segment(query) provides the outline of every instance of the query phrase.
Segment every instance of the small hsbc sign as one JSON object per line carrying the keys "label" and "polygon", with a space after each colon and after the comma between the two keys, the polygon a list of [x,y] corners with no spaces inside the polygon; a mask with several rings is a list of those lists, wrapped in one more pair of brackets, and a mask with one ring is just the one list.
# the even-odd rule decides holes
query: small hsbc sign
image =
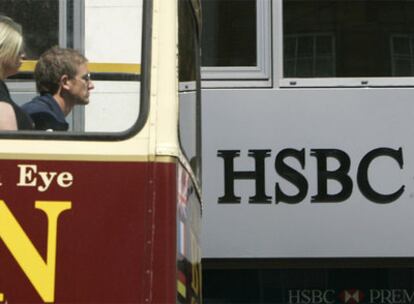
{"label": "small hsbc sign", "polygon": [[287,291],[288,299],[288,304],[356,304],[360,303],[367,304],[409,304],[414,303],[414,290],[402,289],[368,289],[364,290],[358,289],[346,289],[342,290],[328,289],[292,289]]}

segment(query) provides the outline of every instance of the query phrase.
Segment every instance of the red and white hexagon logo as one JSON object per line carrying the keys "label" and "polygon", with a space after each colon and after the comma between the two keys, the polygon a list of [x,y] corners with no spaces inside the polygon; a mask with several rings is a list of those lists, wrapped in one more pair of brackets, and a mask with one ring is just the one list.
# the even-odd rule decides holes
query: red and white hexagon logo
{"label": "red and white hexagon logo", "polygon": [[347,289],[349,290],[344,290],[339,294],[339,298],[341,299],[343,303],[348,304],[356,304],[362,302],[365,296],[363,292],[361,290],[355,289]]}

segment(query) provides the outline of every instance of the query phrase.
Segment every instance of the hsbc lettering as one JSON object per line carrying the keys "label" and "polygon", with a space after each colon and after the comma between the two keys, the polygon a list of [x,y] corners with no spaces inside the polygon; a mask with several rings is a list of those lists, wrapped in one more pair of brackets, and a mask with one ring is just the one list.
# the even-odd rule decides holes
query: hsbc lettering
{"label": "hsbc lettering", "polygon": [[293,289],[288,291],[288,304],[335,304],[339,303],[350,304],[364,303],[369,304],[414,304],[414,291],[405,289],[371,289],[362,291],[357,289],[344,290],[340,291],[333,289]]}
{"label": "hsbc lettering", "polygon": [[[347,153],[338,149],[310,149],[310,156],[315,158],[317,170],[317,193],[311,196],[311,203],[334,203],[346,201],[351,196],[355,182],[363,196],[373,203],[384,204],[394,202],[404,193],[405,185],[401,185],[388,193],[383,193],[374,187],[370,182],[368,172],[374,160],[380,157],[390,158],[396,165],[396,170],[403,170],[404,165],[402,148],[396,149],[381,147],[368,152],[358,162],[356,178],[354,182],[349,173],[351,166],[351,159]],[[265,190],[266,172],[265,160],[271,156],[271,150],[248,150],[247,156],[253,160],[255,168],[251,171],[236,171],[234,163],[241,155],[241,150],[218,150],[217,156],[223,159],[224,169],[224,195],[218,198],[218,204],[236,204],[241,202],[241,197],[235,191],[235,183],[239,180],[251,180],[255,185],[255,194],[249,198],[249,204],[272,204],[272,196]],[[274,197],[275,203],[297,204],[303,201],[308,194],[309,182],[303,174],[289,165],[286,161],[288,157],[299,163],[303,170],[306,165],[306,149],[297,150],[288,148],[280,151],[275,157],[274,168],[277,174],[298,189],[297,193],[293,195],[287,194],[282,188],[279,182],[275,182]],[[328,181],[335,181],[340,184],[341,188],[339,192],[332,194],[328,186]],[[334,159],[340,164],[336,170],[328,170],[328,159]]]}
{"label": "hsbc lettering", "polygon": [[335,303],[335,290],[329,290],[309,289],[302,290],[288,290],[289,302],[287,303],[294,304],[331,304]]}
{"label": "hsbc lettering", "polygon": [[413,303],[414,298],[414,292],[403,289],[374,289],[369,291],[370,298],[372,303],[376,303],[397,304]]}

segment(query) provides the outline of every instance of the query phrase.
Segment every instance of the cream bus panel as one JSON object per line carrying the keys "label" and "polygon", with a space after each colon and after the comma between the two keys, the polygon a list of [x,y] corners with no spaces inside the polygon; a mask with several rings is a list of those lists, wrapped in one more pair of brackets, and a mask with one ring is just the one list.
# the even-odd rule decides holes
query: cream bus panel
{"label": "cream bus panel", "polygon": [[[114,63],[128,63],[137,64],[141,63],[142,11],[142,1],[130,0],[87,0],[85,4],[85,54],[91,62]],[[140,81],[94,81],[95,88],[90,97],[91,101],[85,109],[85,131],[93,131],[112,132],[125,131],[135,123],[139,115]]]}
{"label": "cream bus panel", "polygon": [[135,81],[126,82],[106,81],[95,81],[95,88],[90,98],[90,104],[85,107],[85,131],[92,131],[117,132],[124,131],[131,127],[136,121],[139,114],[140,83]]}
{"label": "cream bus panel", "polygon": [[89,0],[85,2],[85,53],[89,60],[93,62],[126,63],[140,63],[141,59],[141,55],[142,1],[132,0]]}

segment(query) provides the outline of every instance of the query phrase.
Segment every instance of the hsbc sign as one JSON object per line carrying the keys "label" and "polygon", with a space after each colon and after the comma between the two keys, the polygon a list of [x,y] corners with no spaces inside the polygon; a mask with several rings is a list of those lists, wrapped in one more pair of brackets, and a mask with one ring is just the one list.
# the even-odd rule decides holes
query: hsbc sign
{"label": "hsbc sign", "polygon": [[[229,232],[229,236],[223,239],[223,244],[215,248],[229,248],[226,254],[232,255],[274,257],[323,257],[348,256],[352,257],[373,255],[394,256],[403,252],[411,257],[414,253],[414,244],[407,235],[407,241],[398,240],[405,245],[395,245],[397,239],[390,236],[395,235],[406,235],[407,227],[412,220],[406,217],[414,212],[414,179],[409,176],[413,171],[412,151],[403,146],[379,146],[360,151],[332,148],[293,148],[289,147],[278,149],[216,149],[216,165],[218,176],[215,180],[214,196],[208,208],[216,210],[214,217],[214,224],[222,217],[224,225],[213,236]],[[242,234],[226,224],[224,214],[232,222],[239,218],[239,226],[244,227],[246,223],[254,223]],[[245,242],[240,241],[237,246],[228,246],[227,240],[241,240],[243,236]],[[404,220],[399,220],[395,225],[393,221],[402,216]],[[208,228],[213,231],[218,227],[215,225]],[[385,243],[382,236],[389,236]],[[381,222],[391,224],[386,227]],[[409,249],[408,243],[413,249]]]}
{"label": "hsbc sign", "polygon": [[410,304],[414,303],[414,290],[400,289],[370,289],[366,290],[354,289],[337,290],[333,289],[292,289],[288,291],[288,303],[291,304],[356,304],[360,303],[369,304]]}
{"label": "hsbc sign", "polygon": [[[347,200],[351,195],[355,185],[349,174],[351,166],[351,158],[346,152],[339,149],[310,149],[310,156],[315,159],[317,171],[317,193],[311,196],[311,203],[335,203]],[[241,150],[219,150],[217,154],[224,162],[224,195],[218,198],[218,203],[240,203],[241,199],[235,192],[235,183],[239,180],[251,180],[255,185],[255,194],[249,197],[249,203],[258,204],[272,203],[272,196],[268,194],[265,188],[266,174],[266,167],[265,162],[271,155],[272,150],[256,150],[250,149],[247,154],[254,164],[255,169],[250,171],[246,170],[235,171],[235,160],[241,156]],[[290,204],[301,203],[308,194],[309,182],[302,173],[287,164],[286,160],[290,158],[295,160],[303,170],[306,166],[306,149],[283,149],[276,156],[273,167],[281,179],[285,179],[297,188],[297,193],[293,195],[288,195],[276,181],[274,188],[274,200],[276,204],[282,202]],[[357,169],[356,183],[360,191],[365,198],[375,203],[382,204],[390,203],[396,200],[403,194],[405,186],[401,185],[390,193],[383,193],[371,185],[369,178],[368,171],[372,164],[377,158],[384,157],[392,159],[397,166],[397,170],[402,170],[404,162],[402,148],[396,149],[381,147],[372,150],[365,154],[359,162]],[[328,186],[329,181],[335,181],[341,185],[341,190],[335,194],[330,193]],[[328,159],[334,159],[340,165],[334,170],[328,170]]]}
{"label": "hsbc sign", "polygon": [[203,104],[202,183],[205,214],[203,225],[203,254],[205,258],[329,258],[414,257],[414,243],[411,232],[414,228],[414,151],[413,128],[414,114],[413,89],[301,89],[237,90],[237,97],[234,90],[206,90]]}

